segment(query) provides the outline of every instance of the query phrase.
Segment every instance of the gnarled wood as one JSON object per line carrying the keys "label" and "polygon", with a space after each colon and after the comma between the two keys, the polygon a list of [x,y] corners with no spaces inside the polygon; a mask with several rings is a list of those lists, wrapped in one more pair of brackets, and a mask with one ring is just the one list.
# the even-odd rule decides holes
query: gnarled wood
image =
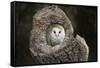
{"label": "gnarled wood", "polygon": [[[36,62],[33,64],[45,64],[60,63],[76,62],[84,61],[88,61],[88,57],[89,51],[88,47],[84,39],[78,35],[77,35],[75,39],[73,36],[73,28],[71,24],[71,22],[62,10],[56,6],[53,5],[53,6],[46,7],[40,10],[34,15],[33,20],[33,27],[31,31],[30,40],[30,49],[29,47],[32,57],[33,57],[33,61]],[[63,43],[55,46],[53,47],[48,44],[46,38],[46,31],[47,27],[51,24],[53,24],[54,23],[62,24],[65,29],[65,38]]]}

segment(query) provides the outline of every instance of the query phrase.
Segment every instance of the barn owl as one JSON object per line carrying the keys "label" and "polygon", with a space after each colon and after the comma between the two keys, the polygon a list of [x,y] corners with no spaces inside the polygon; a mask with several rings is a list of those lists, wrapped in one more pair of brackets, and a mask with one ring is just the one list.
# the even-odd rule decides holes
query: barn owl
{"label": "barn owl", "polygon": [[52,24],[54,25],[50,25],[48,28],[47,33],[47,37],[48,45],[49,43],[52,47],[53,46],[57,45],[63,42],[65,35],[65,31],[63,27],[64,26],[62,26],[58,24]]}

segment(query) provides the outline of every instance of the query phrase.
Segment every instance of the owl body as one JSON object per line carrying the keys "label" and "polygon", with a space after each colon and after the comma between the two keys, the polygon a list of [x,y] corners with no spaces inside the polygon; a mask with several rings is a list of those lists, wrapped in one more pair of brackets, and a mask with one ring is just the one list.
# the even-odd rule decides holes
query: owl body
{"label": "owl body", "polygon": [[65,35],[65,31],[63,27],[64,26],[62,26],[58,24],[53,24],[55,25],[51,25],[48,29],[47,33],[47,37],[48,45],[49,43],[52,47],[53,46],[57,45],[63,42]]}

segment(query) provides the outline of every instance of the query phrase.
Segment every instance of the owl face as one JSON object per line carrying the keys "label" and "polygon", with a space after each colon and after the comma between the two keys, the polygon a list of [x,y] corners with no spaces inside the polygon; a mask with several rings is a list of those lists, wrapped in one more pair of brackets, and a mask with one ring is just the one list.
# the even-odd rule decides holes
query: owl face
{"label": "owl face", "polygon": [[65,35],[64,29],[61,29],[56,27],[52,29],[51,34],[54,39],[60,39],[64,38],[64,33]]}
{"label": "owl face", "polygon": [[58,44],[62,42],[63,42],[65,35],[65,31],[63,27],[61,25],[59,29],[59,27],[53,27],[50,33],[50,36],[52,43],[57,44]]}

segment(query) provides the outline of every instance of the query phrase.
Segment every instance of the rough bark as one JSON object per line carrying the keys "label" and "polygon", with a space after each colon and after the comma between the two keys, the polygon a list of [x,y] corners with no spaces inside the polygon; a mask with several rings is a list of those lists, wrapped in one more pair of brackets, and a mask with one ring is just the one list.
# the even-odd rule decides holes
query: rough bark
{"label": "rough bark", "polygon": [[49,64],[56,63],[62,63],[75,62],[88,61],[88,52],[87,54],[88,49],[86,47],[86,45],[85,45],[75,38],[71,38],[73,39],[69,39],[71,40],[67,42],[66,46],[61,49],[58,50],[58,51],[47,54],[41,55],[37,54],[39,55],[34,55],[32,51],[32,55],[34,61],[35,59],[35,63],[38,64],[47,64],[51,63]]}
{"label": "rough bark", "polygon": [[[88,61],[88,57],[89,51],[88,47],[84,39],[78,35],[77,35],[75,39],[73,36],[73,29],[71,23],[71,22],[62,10],[56,6],[53,5],[53,6],[46,7],[40,10],[34,15],[33,20],[33,27],[31,31],[30,38],[30,49],[29,47],[32,56],[33,58],[33,62],[34,60],[35,64],[45,64],[60,63],[76,62],[84,61]],[[52,24],[55,23],[62,24],[65,29],[66,33],[64,34],[66,34],[65,39],[63,43],[55,46],[53,47],[49,45],[48,44],[46,40],[46,31],[47,27],[51,24]]]}

